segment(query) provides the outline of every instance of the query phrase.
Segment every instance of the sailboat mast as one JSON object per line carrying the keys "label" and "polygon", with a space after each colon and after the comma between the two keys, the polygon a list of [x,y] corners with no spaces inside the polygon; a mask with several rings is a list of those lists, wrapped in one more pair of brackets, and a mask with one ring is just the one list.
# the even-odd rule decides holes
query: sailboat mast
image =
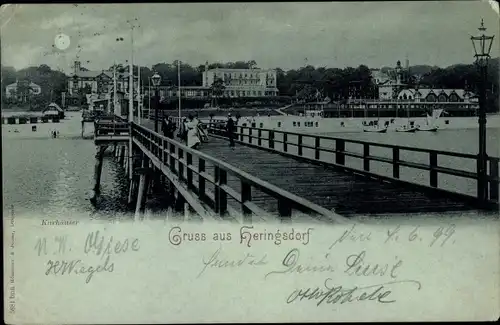
{"label": "sailboat mast", "polygon": [[138,64],[138,83],[137,87],[138,97],[138,122],[140,125],[141,121],[141,116],[142,112],[141,107],[141,93],[140,86],[141,88],[140,71],[140,67]]}
{"label": "sailboat mast", "polygon": [[148,118],[149,120],[149,116],[151,112],[151,77],[148,77]]}
{"label": "sailboat mast", "polygon": [[180,70],[180,60],[178,60],[178,107],[179,105],[178,110],[179,124],[181,121],[181,87]]}
{"label": "sailboat mast", "polygon": [[114,115],[120,115],[120,112],[117,111],[117,88],[116,69],[116,61],[114,62],[113,75],[113,109]]}

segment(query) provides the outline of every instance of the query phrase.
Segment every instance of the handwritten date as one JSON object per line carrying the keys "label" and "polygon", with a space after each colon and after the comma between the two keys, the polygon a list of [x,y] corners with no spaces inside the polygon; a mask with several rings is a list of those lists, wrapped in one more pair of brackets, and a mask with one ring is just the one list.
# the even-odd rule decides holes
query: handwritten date
{"label": "handwritten date", "polygon": [[453,224],[448,225],[450,226],[444,227],[440,226],[432,233],[432,237],[429,241],[429,235],[426,234],[422,235],[420,231],[420,226],[415,227],[411,231],[407,233],[403,233],[399,225],[395,228],[387,231],[386,238],[384,243],[393,242],[398,242],[404,240],[410,242],[428,242],[428,247],[433,247],[436,243],[440,242],[440,247],[443,247],[455,233],[456,226]]}

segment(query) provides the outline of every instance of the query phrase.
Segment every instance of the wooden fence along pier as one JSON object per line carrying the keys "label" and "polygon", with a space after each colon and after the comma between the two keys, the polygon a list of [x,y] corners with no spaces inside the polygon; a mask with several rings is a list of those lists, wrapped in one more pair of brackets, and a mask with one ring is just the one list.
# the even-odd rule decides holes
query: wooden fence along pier
{"label": "wooden fence along pier", "polygon": [[[498,209],[498,157],[489,157],[487,202],[479,202],[475,192],[477,188],[476,155],[382,144],[356,140],[278,131],[245,126],[239,126],[237,132],[239,148],[233,151],[229,149],[221,121],[211,120],[206,122],[211,140],[196,151],[174,140],[166,138],[145,126],[117,119],[96,121],[94,140],[97,146],[94,196],[93,203],[99,194],[99,185],[104,149],[110,146],[115,147],[115,159],[122,165],[129,179],[129,204],[135,207],[136,220],[142,219],[146,202],[151,194],[163,191],[167,193],[166,200],[171,209],[194,220],[222,220],[237,222],[311,220],[325,222],[345,222],[350,215],[369,213],[395,213],[430,211],[438,212],[477,209]],[[450,177],[455,185],[450,187]],[[133,144],[130,150],[130,136]]]}
{"label": "wooden fence along pier", "polygon": [[[498,210],[499,194],[499,157],[488,157],[487,186],[487,197],[486,202],[480,202],[477,197],[478,176],[477,172],[478,156],[470,154],[386,144],[335,137],[288,132],[245,126],[238,126],[236,134],[238,143],[274,153],[309,163],[360,175],[378,180],[382,182],[388,182],[428,193],[432,195],[450,198],[476,206],[494,210]],[[225,139],[224,121],[218,120],[210,120],[209,132],[214,136]],[[464,168],[457,168],[453,166],[460,166]]]}

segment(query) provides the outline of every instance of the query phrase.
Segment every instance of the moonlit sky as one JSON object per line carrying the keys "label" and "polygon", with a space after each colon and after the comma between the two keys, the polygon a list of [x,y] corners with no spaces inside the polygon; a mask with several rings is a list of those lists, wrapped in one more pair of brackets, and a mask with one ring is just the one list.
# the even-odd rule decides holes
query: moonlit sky
{"label": "moonlit sky", "polygon": [[[46,64],[55,69],[71,72],[71,67],[78,54],[83,66],[91,70],[107,69],[115,60],[122,62],[129,58],[131,45],[127,19],[137,20],[139,26],[134,32],[134,63],[146,66],[179,59],[194,66],[208,62],[222,62],[242,60],[255,60],[260,68],[280,67],[286,70],[300,67],[306,64],[340,68],[365,64],[372,68],[394,65],[397,60],[404,62],[407,55],[411,65],[422,64],[445,66],[457,63],[470,63],[473,59],[473,51],[469,35],[477,35],[480,21],[483,17],[489,33],[495,35],[495,43],[491,53],[493,57],[499,56],[499,17],[488,2],[469,1],[407,2],[396,2],[276,3],[107,4],[72,5],[68,4],[37,4],[3,5],[1,9],[1,64],[19,69],[34,65]],[[53,49],[54,39],[61,32],[71,37],[71,45],[64,52]],[[124,37],[124,42],[116,42],[116,37]]]}

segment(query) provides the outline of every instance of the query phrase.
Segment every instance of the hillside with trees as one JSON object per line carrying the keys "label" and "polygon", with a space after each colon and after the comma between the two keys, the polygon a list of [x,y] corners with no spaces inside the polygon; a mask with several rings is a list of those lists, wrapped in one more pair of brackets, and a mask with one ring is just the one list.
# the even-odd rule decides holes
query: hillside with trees
{"label": "hillside with trees", "polygon": [[[6,86],[16,82],[16,80],[33,82],[41,87],[41,94],[37,95],[30,95],[29,98],[30,105],[33,110],[38,110],[42,109],[51,102],[55,102],[61,105],[61,93],[67,91],[67,77],[62,71],[52,70],[48,65],[41,65],[37,67],[30,67],[17,71],[11,67],[4,67],[2,64],[1,68],[2,100],[2,108],[7,107],[16,106],[19,104],[14,100],[7,98],[6,93]],[[18,89],[18,92],[28,92],[28,89]]]}
{"label": "hillside with trees", "polygon": [[[334,100],[344,100],[354,93],[355,97],[376,98],[377,93],[372,80],[371,70],[365,64],[357,67],[335,68],[316,67],[309,65],[304,67],[285,71],[277,66],[277,87],[279,91],[280,97],[295,98],[302,100],[314,100],[319,93],[322,97],[327,96]],[[412,86],[442,88],[464,88],[475,91],[479,76],[476,67],[472,64],[456,64],[445,68],[423,65],[411,66],[409,70],[409,82]],[[2,94],[5,95],[5,86],[19,80],[28,79],[42,87],[42,94],[33,99],[38,106],[44,105],[52,100],[59,104],[61,100],[61,92],[67,91],[67,78],[62,72],[52,69],[46,65],[31,67],[17,71],[11,67],[1,67],[2,85]],[[165,86],[177,86],[177,61],[170,63],[158,63],[150,67],[141,67],[141,82],[143,86],[148,86],[148,79],[156,70],[162,78],[161,84]],[[498,111],[499,82],[499,58],[490,59],[488,71],[488,82],[487,86],[488,106],[488,111]],[[205,65],[192,66],[187,63],[181,62],[180,73],[181,85],[186,86],[201,86],[203,73]],[[257,63],[253,61],[238,61],[223,63],[211,63],[207,68],[257,68]],[[214,99],[222,100],[219,85],[211,85]],[[118,65],[119,74],[128,71],[128,66],[126,62]],[[380,70],[390,73],[392,68],[385,67]],[[137,73],[138,66],[134,66],[134,72]],[[9,102],[2,96],[4,104]]]}

